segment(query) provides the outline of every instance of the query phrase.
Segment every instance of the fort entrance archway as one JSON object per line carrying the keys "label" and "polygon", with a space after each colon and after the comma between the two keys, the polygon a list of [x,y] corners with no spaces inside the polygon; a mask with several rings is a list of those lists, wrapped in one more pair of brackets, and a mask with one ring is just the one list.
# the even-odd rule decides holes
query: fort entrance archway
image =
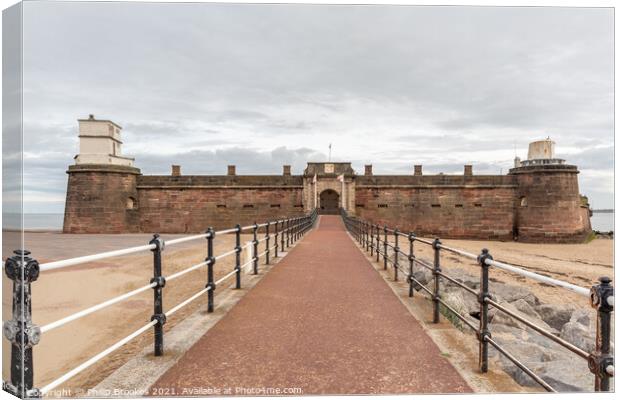
{"label": "fort entrance archway", "polygon": [[339,194],[335,190],[327,189],[320,193],[320,204],[319,213],[325,215],[330,214],[334,215],[339,213]]}

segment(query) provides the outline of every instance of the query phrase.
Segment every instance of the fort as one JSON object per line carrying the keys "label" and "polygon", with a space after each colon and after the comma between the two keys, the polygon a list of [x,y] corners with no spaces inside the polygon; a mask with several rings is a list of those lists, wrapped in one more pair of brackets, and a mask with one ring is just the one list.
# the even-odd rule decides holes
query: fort
{"label": "fort", "polygon": [[462,175],[423,175],[422,165],[415,165],[411,175],[374,175],[371,165],[366,165],[363,175],[355,173],[350,162],[309,162],[301,175],[292,174],[291,167],[285,164],[280,175],[237,175],[235,166],[230,164],[226,175],[182,175],[181,166],[173,165],[171,175],[144,175],[134,165],[134,159],[122,155],[121,127],[112,121],[95,119],[92,115],[87,119],[79,119],[80,152],[69,169],[63,232],[68,233],[119,233],[150,232],[169,233],[202,232],[207,225],[219,230],[237,223],[246,224],[287,216],[301,215],[315,208],[322,214],[336,214],[342,208],[350,214],[380,225],[396,226],[403,231],[446,238],[504,240],[559,243],[581,242],[591,233],[589,205],[586,198],[579,193],[577,166],[567,164],[554,156],[554,142],[549,139],[531,143],[527,160],[515,159],[515,166],[505,175],[474,175],[472,165],[465,165]]}

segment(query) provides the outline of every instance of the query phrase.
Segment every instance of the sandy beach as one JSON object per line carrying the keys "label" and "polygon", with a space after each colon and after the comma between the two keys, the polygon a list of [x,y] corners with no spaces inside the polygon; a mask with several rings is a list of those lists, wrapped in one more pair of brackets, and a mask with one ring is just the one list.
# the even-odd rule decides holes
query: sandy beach
{"label": "sandy beach", "polygon": [[[112,258],[57,270],[42,272],[38,280],[32,285],[33,297],[33,320],[39,326],[49,323],[149,283],[152,275],[152,252],[143,252],[134,255]],[[45,385],[140,327],[150,320],[153,304],[153,295],[151,289],[124,301],[43,334],[40,343],[36,346],[34,359],[35,373],[35,388]],[[27,247],[40,262],[46,262],[104,251],[145,244],[150,239],[151,235],[66,235],[55,233],[26,233]],[[125,346],[88,370],[72,379],[63,386],[75,388],[87,388],[93,386],[143,347],[152,342],[152,333],[148,332]],[[206,241],[201,239],[176,246],[167,247],[163,254],[163,274],[168,275],[203,261],[206,256]],[[164,290],[164,311],[172,307],[204,288],[207,280],[206,267],[191,272],[167,284]],[[165,329],[170,329],[183,318],[206,304],[206,297],[202,297],[177,313],[165,325]],[[3,319],[10,319],[12,282],[3,275]],[[235,235],[221,235],[215,239],[215,253],[220,254],[229,251],[234,247]],[[215,268],[215,279],[233,270],[235,256],[231,255],[217,262]],[[8,341],[3,340],[3,379],[9,379],[10,347]],[[233,277],[222,284],[222,288],[229,286],[235,282]],[[242,243],[251,240],[251,235],[242,235]],[[165,240],[183,235],[161,235]],[[258,251],[264,247],[262,242]]]}

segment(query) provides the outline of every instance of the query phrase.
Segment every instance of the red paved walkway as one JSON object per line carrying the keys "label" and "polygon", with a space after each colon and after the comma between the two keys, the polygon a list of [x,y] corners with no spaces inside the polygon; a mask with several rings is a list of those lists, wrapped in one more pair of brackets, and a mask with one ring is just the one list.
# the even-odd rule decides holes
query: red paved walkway
{"label": "red paved walkway", "polygon": [[[318,229],[311,232],[218,323],[187,352],[176,365],[164,374],[152,387],[162,389],[159,394],[192,395],[205,395],[210,389],[223,390],[231,387],[231,394],[276,394],[272,392],[262,393],[260,389],[302,388],[303,394],[427,393],[470,392],[468,386],[431,340],[348,236],[339,216],[323,216]],[[252,393],[241,391],[237,388],[252,389]]]}

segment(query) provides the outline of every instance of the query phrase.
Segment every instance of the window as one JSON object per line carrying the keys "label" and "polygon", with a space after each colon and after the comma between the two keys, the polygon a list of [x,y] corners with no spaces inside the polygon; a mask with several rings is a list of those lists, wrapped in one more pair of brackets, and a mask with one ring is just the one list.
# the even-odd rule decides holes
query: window
{"label": "window", "polygon": [[432,209],[433,208],[438,208],[442,206],[439,204],[431,204]]}
{"label": "window", "polygon": [[226,204],[217,204],[217,206],[215,207],[220,208],[227,208]]}
{"label": "window", "polygon": [[388,204],[378,204],[378,208],[388,208]]}
{"label": "window", "polygon": [[128,197],[126,201],[126,209],[128,210],[132,210],[136,208],[136,200],[132,197]]}
{"label": "window", "polygon": [[245,204],[244,203],[243,208],[254,208],[254,205],[252,204]]}
{"label": "window", "polygon": [[270,207],[273,208],[280,208],[280,204],[271,204]]}
{"label": "window", "polygon": [[356,207],[359,208],[363,208],[366,206],[363,204],[356,204]]}
{"label": "window", "polygon": [[463,204],[455,204],[455,208],[463,208]]}
{"label": "window", "polygon": [[474,207],[482,207],[482,204],[480,203],[476,203],[475,202]]}
{"label": "window", "polygon": [[527,205],[527,198],[524,196],[523,195],[520,199],[520,206],[523,207],[527,207],[528,203]]}

